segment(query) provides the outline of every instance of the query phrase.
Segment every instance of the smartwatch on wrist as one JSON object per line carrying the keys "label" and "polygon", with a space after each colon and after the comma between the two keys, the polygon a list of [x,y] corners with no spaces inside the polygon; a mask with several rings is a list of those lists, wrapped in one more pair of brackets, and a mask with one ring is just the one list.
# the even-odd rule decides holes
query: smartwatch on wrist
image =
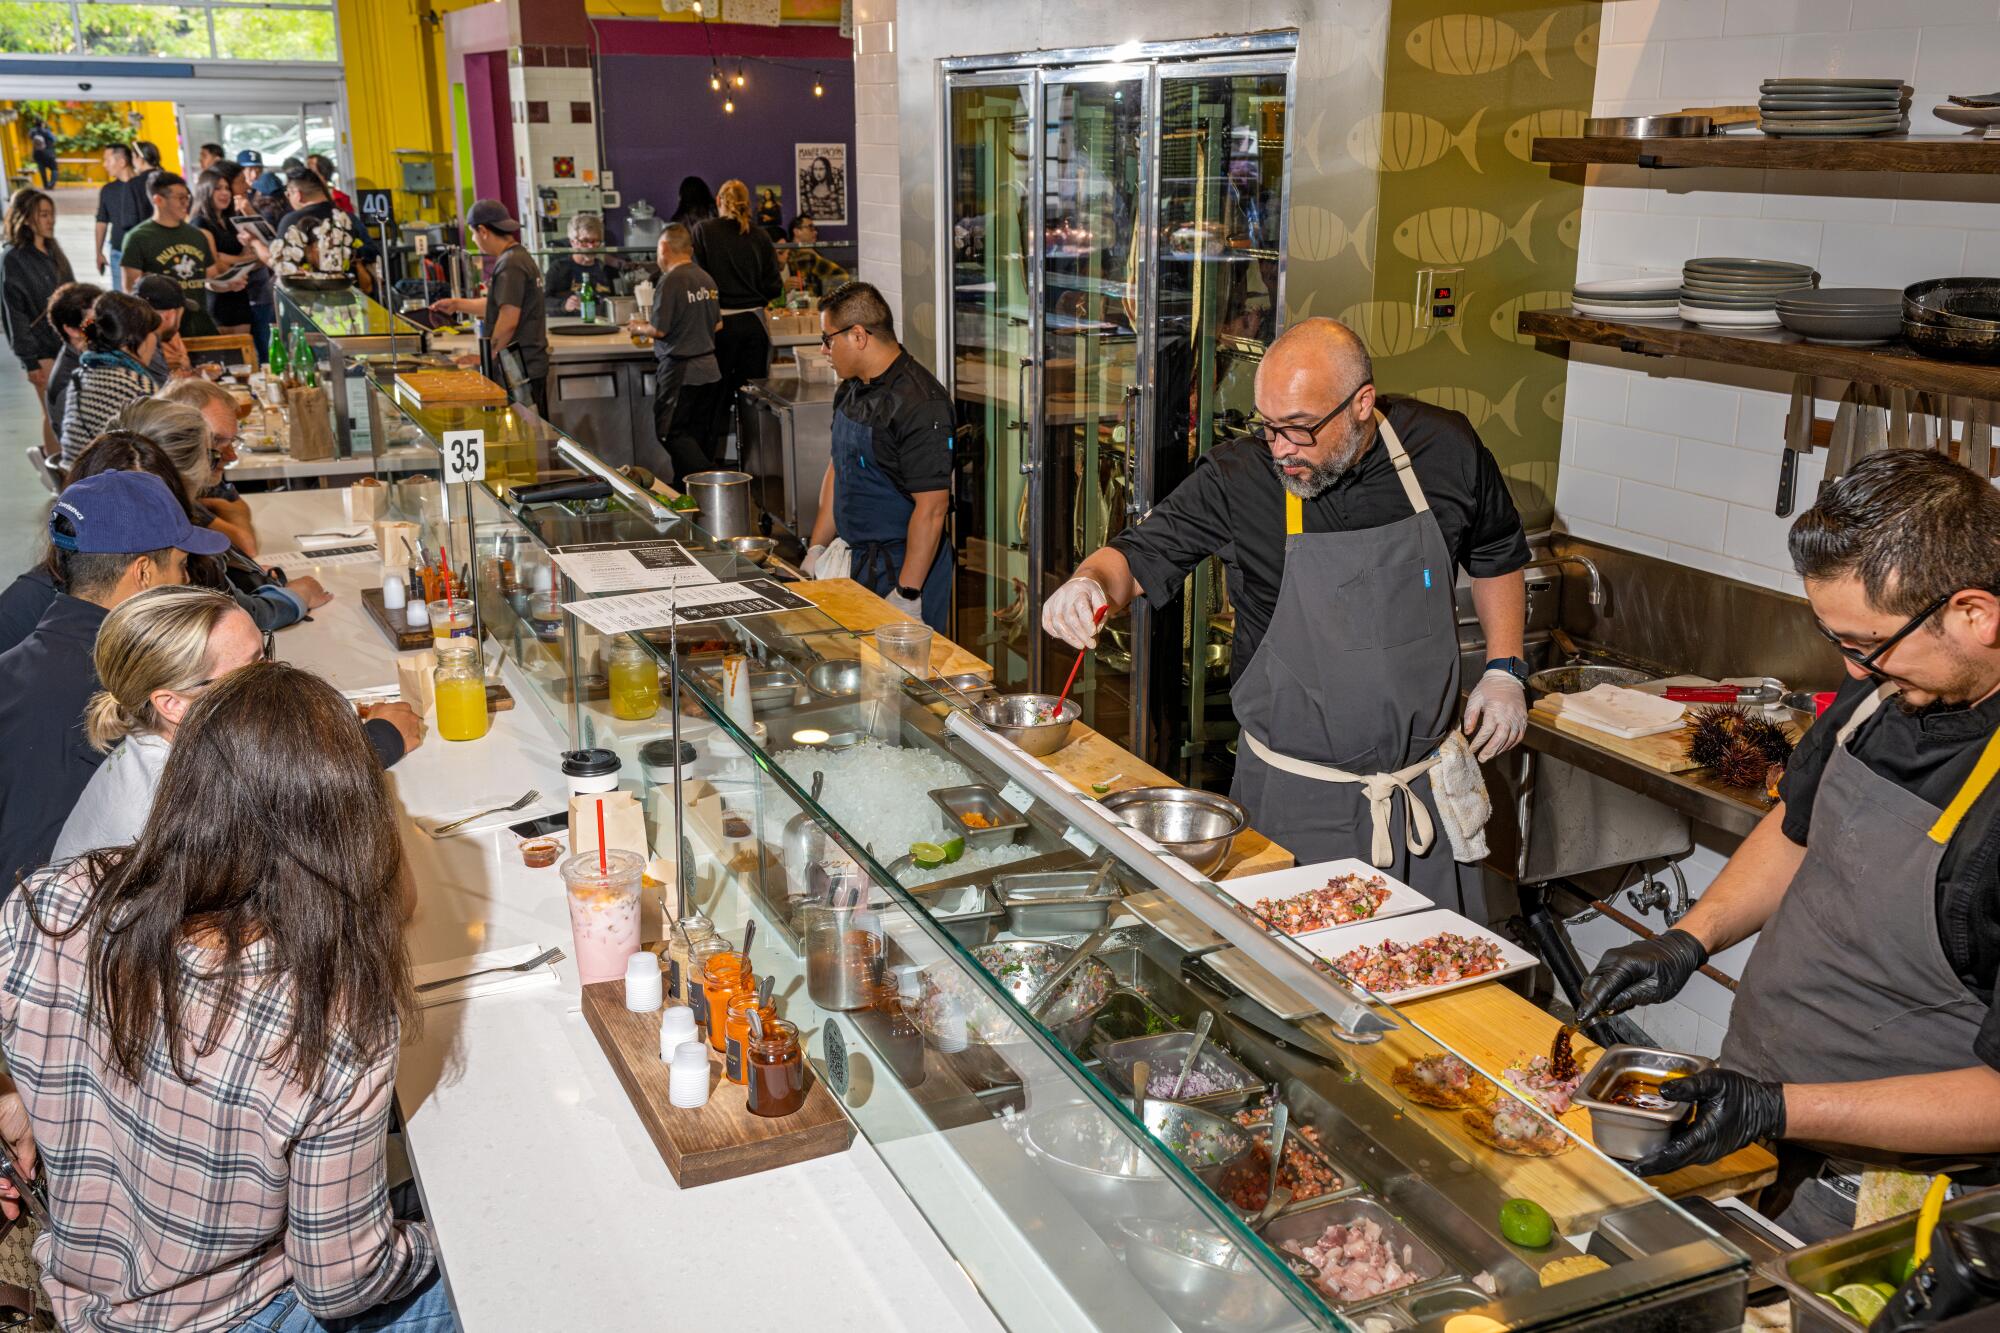
{"label": "smartwatch on wrist", "polygon": [[1527,662],[1517,657],[1507,657],[1487,660],[1483,670],[1490,671],[1497,670],[1504,671],[1525,686],[1531,671]]}
{"label": "smartwatch on wrist", "polygon": [[898,584],[895,590],[897,596],[910,600],[920,600],[921,594],[921,589],[908,587]]}

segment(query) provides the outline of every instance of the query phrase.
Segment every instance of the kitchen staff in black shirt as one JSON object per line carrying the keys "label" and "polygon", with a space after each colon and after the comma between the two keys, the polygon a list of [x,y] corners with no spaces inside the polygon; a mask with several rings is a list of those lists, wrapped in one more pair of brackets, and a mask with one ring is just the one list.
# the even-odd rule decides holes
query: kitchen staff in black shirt
{"label": "kitchen staff in black shirt", "polygon": [[649,320],[633,320],[632,331],[654,338],[656,366],[653,408],[656,434],[678,486],[690,475],[716,466],[709,437],[716,417],[714,402],[721,377],[715,354],[715,335],[721,321],[714,279],[693,260],[690,230],[678,222],[665,226],[657,245],[657,261],[661,271]]}
{"label": "kitchen staff in black shirt", "polygon": [[[547,418],[547,385],[550,363],[542,274],[519,239],[520,226],[500,201],[488,199],[476,201],[466,215],[467,228],[482,253],[492,258],[486,298],[444,298],[432,303],[436,309],[483,316],[486,335],[512,392],[527,392],[538,414]],[[518,366],[507,365],[510,356],[518,359]],[[524,383],[512,383],[517,374]]]}
{"label": "kitchen staff in black shirt", "polygon": [[86,478],[65,489],[50,509],[49,532],[63,570],[63,587],[28,637],[0,656],[0,732],[9,739],[9,761],[0,767],[0,896],[45,861],[66,818],[103,756],[87,744],[83,729],[83,708],[98,685],[93,655],[97,632],[109,610],[149,587],[184,583],[186,554],[220,555],[230,544],[223,534],[191,525],[184,507],[160,479],[148,473],[117,471]]}
{"label": "kitchen staff in black shirt", "polygon": [[1994,1163],[2000,1151],[2000,1026],[1992,1002],[2000,949],[2000,577],[2000,495],[1989,482],[1935,452],[1897,450],[1853,465],[1792,527],[1789,549],[1821,629],[1845,659],[1850,679],[1789,760],[1779,803],[1758,825],[1675,929],[1608,952],[1586,981],[1580,1020],[1672,998],[1713,953],[1757,935],[1735,997],[1719,1068],[1665,1084],[1664,1096],[1698,1104],[1694,1122],[1634,1169],[1652,1175],[1715,1160],[1757,1139],[1782,1140],[1780,1186],[1793,1190],[1779,1223],[1810,1243],[1854,1226],[1854,1182],[1863,1161],[1925,1169],[1940,1158]]}
{"label": "kitchen staff in black shirt", "polygon": [[[1377,400],[1367,350],[1337,321],[1311,318],[1273,341],[1256,375],[1257,431],[1214,448],[1148,518],[1087,558],[1043,607],[1043,628],[1079,649],[1094,641],[1100,621],[1140,596],[1159,607],[1179,596],[1186,574],[1211,554],[1224,558],[1237,617],[1231,700],[1244,737],[1232,793],[1258,828],[1305,863],[1360,853],[1437,901],[1456,901],[1461,873],[1437,821],[1431,774],[1460,707],[1453,585],[1464,567],[1491,658],[1465,705],[1464,725],[1481,760],[1518,743],[1526,727],[1523,643],[1525,534],[1495,462],[1463,415],[1411,400]],[[1446,758],[1475,781],[1469,758]]]}
{"label": "kitchen staff in black shirt", "polygon": [[765,306],[783,293],[774,243],[762,229],[753,226],[749,190],[741,180],[725,181],[715,196],[719,215],[696,224],[692,231],[695,261],[715,279],[723,320],[715,348],[722,377],[716,435],[725,435],[738,392],[747,380],[765,377],[769,372],[772,347],[764,314]]}
{"label": "kitchen staff in black shirt", "polygon": [[851,282],[830,293],[821,304],[822,341],[841,380],[832,409],[832,457],[823,479],[804,572],[815,577],[826,548],[837,535],[851,550],[851,577],[885,598],[891,606],[941,631],[947,625],[952,561],[943,533],[949,498],[953,409],[948,393],[896,341],[892,314],[878,290],[869,283]]}

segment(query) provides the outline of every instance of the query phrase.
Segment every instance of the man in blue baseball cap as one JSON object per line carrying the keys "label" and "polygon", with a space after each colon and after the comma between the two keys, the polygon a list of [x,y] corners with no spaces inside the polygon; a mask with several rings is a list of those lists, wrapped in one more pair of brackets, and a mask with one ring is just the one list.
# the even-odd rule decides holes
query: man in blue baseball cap
{"label": "man in blue baseball cap", "polygon": [[119,471],[93,475],[65,489],[52,506],[48,527],[60,574],[61,591],[26,639],[0,656],[0,734],[9,739],[9,760],[0,767],[0,896],[46,860],[65,819],[103,756],[86,743],[82,724],[85,705],[98,687],[93,655],[98,630],[111,608],[152,587],[184,583],[187,554],[221,555],[230,545],[225,534],[191,525],[182,504],[157,477],[145,472]]}
{"label": "man in blue baseball cap", "polygon": [[234,161],[243,169],[249,184],[253,189],[264,171],[262,155],[257,149],[246,149],[238,152]]}

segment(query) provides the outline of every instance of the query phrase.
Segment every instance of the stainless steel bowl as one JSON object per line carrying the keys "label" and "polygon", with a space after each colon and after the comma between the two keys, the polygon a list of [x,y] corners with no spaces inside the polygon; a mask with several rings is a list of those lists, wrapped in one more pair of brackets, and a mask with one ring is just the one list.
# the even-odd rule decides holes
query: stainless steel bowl
{"label": "stainless steel bowl", "polygon": [[775,539],[762,536],[740,536],[722,539],[719,545],[759,566],[766,565],[777,547]]}
{"label": "stainless steel bowl", "polygon": [[1536,697],[1552,694],[1582,693],[1602,684],[1638,685],[1654,678],[1648,673],[1630,668],[1598,664],[1588,664],[1548,668],[1530,675],[1527,682],[1529,692]]}
{"label": "stainless steel bowl", "polygon": [[1148,1129],[1179,1158],[1189,1171],[1219,1193],[1222,1179],[1230,1168],[1250,1155],[1255,1144],[1250,1133],[1230,1119],[1193,1106],[1151,1098],[1141,1105],[1142,1117]]}
{"label": "stainless steel bowl", "polygon": [[[932,1045],[950,1054],[959,1075],[975,1086],[1004,1086],[1016,1082],[1042,1058],[1019,1018],[976,991],[954,963],[944,962],[927,969],[925,1000],[919,1008],[918,1021]],[[1095,1019],[1116,990],[1116,977],[1109,966],[1095,957],[1086,960],[1072,975],[1038,1021],[1063,1047],[1082,1049]],[[972,949],[973,959],[1023,1007],[1071,950],[1038,941],[1002,941]],[[957,998],[965,1012],[964,1027],[956,1032],[941,1029],[946,992]]]}
{"label": "stainless steel bowl", "polygon": [[[1072,726],[1080,716],[1080,704],[1074,699],[1063,700],[1058,708],[1057,696],[1031,693],[1013,693],[979,701],[973,705],[974,716],[983,724],[1002,735],[1032,756],[1043,757],[1055,752],[1068,743]],[[1053,713],[1053,721],[1037,721],[1038,716]]]}
{"label": "stainless steel bowl", "polygon": [[1196,1225],[1128,1218],[1116,1224],[1128,1269],[1179,1328],[1207,1333],[1259,1333],[1294,1313],[1278,1285],[1265,1275],[1231,1239],[1221,1233]]}
{"label": "stainless steel bowl", "polygon": [[1109,1240],[1118,1240],[1117,1225],[1122,1220],[1144,1215],[1165,1216],[1187,1212],[1188,1202],[1181,1185],[1171,1178],[1101,1110],[1091,1104],[1075,1104],[1024,1117],[1022,1139],[1024,1148],[1089,1224]]}
{"label": "stainless steel bowl", "polygon": [[863,683],[863,666],[857,659],[832,659],[819,662],[808,669],[806,676],[809,686],[824,697],[851,698],[860,696]]}
{"label": "stainless steel bowl", "polygon": [[1240,805],[1218,794],[1178,787],[1151,787],[1120,790],[1102,798],[1102,805],[1124,816],[1144,833],[1205,875],[1224,863],[1235,837],[1247,827],[1247,813]]}
{"label": "stainless steel bowl", "polygon": [[[1143,1058],[1151,1064],[1154,1077],[1177,1077],[1193,1040],[1193,1033],[1177,1032],[1123,1039],[1096,1048],[1115,1087],[1130,1094],[1132,1069],[1135,1062]],[[1226,1091],[1182,1098],[1182,1103],[1216,1111],[1234,1111],[1265,1089],[1256,1076],[1217,1044],[1205,1044],[1198,1068],[1202,1072],[1233,1082],[1236,1086]]]}
{"label": "stainless steel bowl", "polygon": [[[1407,1248],[1408,1260],[1403,1266],[1414,1279],[1408,1286],[1421,1286],[1447,1276],[1451,1271],[1445,1259],[1423,1238],[1412,1231],[1382,1204],[1371,1198],[1355,1195],[1299,1210],[1285,1212],[1265,1226],[1261,1233],[1267,1245],[1282,1255],[1295,1255],[1290,1245],[1306,1246],[1319,1239],[1329,1225],[1352,1225],[1367,1220],[1380,1227],[1382,1239],[1401,1255]],[[1336,1308],[1346,1305],[1316,1281],[1310,1280]]]}

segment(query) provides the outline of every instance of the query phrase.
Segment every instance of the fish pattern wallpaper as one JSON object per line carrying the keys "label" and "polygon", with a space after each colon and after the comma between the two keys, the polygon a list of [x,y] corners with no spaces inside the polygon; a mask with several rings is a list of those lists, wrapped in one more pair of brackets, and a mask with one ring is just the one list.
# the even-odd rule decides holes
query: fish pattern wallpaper
{"label": "fish pattern wallpaper", "polygon": [[[1380,42],[1381,108],[1348,123],[1302,114],[1294,175],[1336,164],[1373,174],[1373,202],[1364,213],[1345,219],[1308,201],[1312,191],[1301,181],[1288,240],[1287,308],[1292,319],[1329,313],[1354,327],[1372,350],[1379,386],[1463,412],[1498,456],[1529,527],[1546,525],[1551,518],[1567,363],[1515,332],[1519,312],[1568,304],[1580,237],[1582,188],[1529,159],[1534,137],[1579,134],[1593,96],[1597,37],[1595,4],[1469,6],[1464,0],[1396,0]],[[1458,322],[1444,327],[1422,327],[1417,320],[1420,269],[1453,268]],[[1328,260],[1364,265],[1372,278],[1367,299],[1329,300]],[[1311,29],[1302,34],[1301,72],[1310,60]]]}

